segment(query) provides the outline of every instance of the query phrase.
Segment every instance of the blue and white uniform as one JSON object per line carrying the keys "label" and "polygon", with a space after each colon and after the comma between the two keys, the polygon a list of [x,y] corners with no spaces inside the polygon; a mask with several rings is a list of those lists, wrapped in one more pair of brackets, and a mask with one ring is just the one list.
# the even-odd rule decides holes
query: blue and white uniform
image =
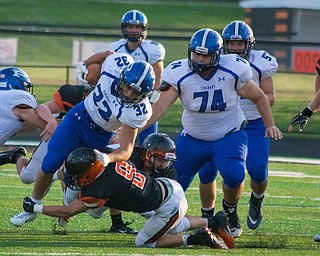
{"label": "blue and white uniform", "polygon": [[[248,154],[246,160],[246,168],[251,178],[256,184],[260,184],[266,181],[268,177],[268,163],[270,143],[270,138],[264,138],[266,128],[259,112],[255,104],[251,101],[249,99],[241,98],[240,103],[241,108],[246,118],[247,122],[245,129],[248,139]],[[276,59],[267,52],[259,50],[251,50],[248,60],[253,74],[253,80],[257,86],[260,86],[260,81],[271,77],[276,73],[278,66]],[[208,164],[200,170],[199,175],[200,180],[204,185],[215,180],[216,176],[211,170],[215,168],[212,164]]]}
{"label": "blue and white uniform", "polygon": [[247,137],[243,129],[245,118],[241,110],[239,103],[240,98],[237,91],[241,89],[247,81],[252,80],[252,72],[249,63],[237,55],[228,55],[220,56],[219,63],[211,77],[204,79],[190,70],[187,59],[178,60],[173,62],[165,68],[162,74],[162,79],[166,82],[174,87],[179,93],[179,97],[184,109],[182,117],[182,124],[183,128],[176,141],[177,155],[177,160],[175,167],[177,171],[178,181],[182,186],[185,191],[188,188],[195,175],[206,162],[212,162],[215,168],[214,172],[220,171],[226,185],[231,188],[235,188],[239,186],[244,179],[245,161],[247,150]]}
{"label": "blue and white uniform", "polygon": [[[266,181],[268,177],[268,163],[270,143],[270,138],[264,138],[266,128],[260,115],[254,103],[247,99],[240,99],[240,105],[247,120],[247,125],[245,129],[248,137],[248,153],[246,163],[247,170],[251,178],[256,184],[260,184]],[[265,51],[251,50],[248,60],[250,63],[253,75],[253,81],[260,87],[260,81],[272,77],[276,73],[278,66],[276,59],[271,55]]]}
{"label": "blue and white uniform", "polygon": [[13,109],[19,105],[25,105],[26,109],[28,107],[34,109],[36,108],[37,104],[35,97],[30,93],[26,91],[13,89],[11,90],[4,90],[0,92],[0,128],[1,126],[0,133],[0,147],[8,140],[17,133],[23,128],[24,122],[14,115]]}
{"label": "blue and white uniform", "polygon": [[[159,61],[163,61],[165,56],[165,49],[162,44],[154,41],[148,40],[142,40],[138,48],[134,50],[130,50],[128,47],[127,40],[125,39],[121,39],[114,42],[109,45],[108,50],[112,50],[119,53],[125,53],[131,56],[135,61],[140,60],[145,61],[152,65]],[[139,144],[141,144],[148,135],[152,133],[156,133],[158,130],[158,122],[157,122],[139,134]]]}
{"label": "blue and white uniform", "polygon": [[116,53],[108,57],[102,65],[100,78],[94,91],[90,93],[86,99],[78,104],[69,111],[61,123],[56,129],[48,145],[48,152],[43,161],[42,166],[42,170],[46,173],[55,172],[62,164],[69,154],[75,149],[82,146],[100,149],[106,148],[114,132],[124,124],[134,128],[140,128],[144,126],[152,114],[152,109],[149,100],[145,99],[140,103],[128,108],[123,106],[115,91],[116,84],[118,83],[121,69],[127,66],[134,61],[129,55],[121,53]]}

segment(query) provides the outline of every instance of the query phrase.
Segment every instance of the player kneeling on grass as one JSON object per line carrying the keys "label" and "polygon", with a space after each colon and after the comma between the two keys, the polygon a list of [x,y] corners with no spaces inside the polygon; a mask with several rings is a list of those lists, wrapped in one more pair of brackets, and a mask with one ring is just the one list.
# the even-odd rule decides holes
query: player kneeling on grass
{"label": "player kneeling on grass", "polygon": [[[126,161],[109,163],[107,154],[88,148],[79,148],[75,150],[68,156],[64,172],[65,176],[64,181],[71,190],[80,190],[79,197],[67,206],[46,206],[34,203],[30,198],[26,197],[23,204],[24,210],[28,212],[34,212],[56,217],[68,218],[82,212],[86,211],[95,218],[102,217],[104,211],[109,207],[131,212],[142,213],[151,212],[147,221],[135,239],[135,245],[143,247],[175,247],[183,245],[196,245],[207,246],[214,249],[226,249],[235,247],[234,240],[227,226],[227,221],[224,212],[219,212],[213,217],[209,219],[191,216],[185,216],[188,207],[186,198],[182,188],[175,180],[164,177],[173,167],[173,163],[176,159],[175,145],[168,135],[160,133],[155,133],[149,135],[144,141],[141,151],[141,157],[144,161],[145,171],[138,170],[132,162]],[[180,234],[181,232],[194,229],[199,229],[192,234]]]}

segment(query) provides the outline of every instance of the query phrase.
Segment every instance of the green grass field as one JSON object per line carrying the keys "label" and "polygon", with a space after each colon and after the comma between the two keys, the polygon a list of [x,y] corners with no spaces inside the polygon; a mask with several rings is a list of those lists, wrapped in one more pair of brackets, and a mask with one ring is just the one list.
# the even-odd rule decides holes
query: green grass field
{"label": "green grass field", "polygon": [[[260,227],[254,231],[247,228],[246,223],[249,196],[248,175],[246,179],[245,190],[238,207],[243,227],[243,233],[236,241],[237,248],[229,251],[220,251],[202,247],[183,247],[168,249],[135,248],[134,235],[114,234],[105,232],[112,225],[108,212],[102,219],[94,219],[84,213],[71,219],[66,229],[58,228],[56,218],[39,215],[35,221],[27,224],[23,227],[18,228],[11,225],[9,221],[10,216],[22,210],[22,198],[32,193],[32,185],[25,185],[20,182],[13,165],[5,165],[0,168],[0,255],[135,255],[273,255],[319,255],[320,243],[313,242],[313,235],[320,232],[319,202],[320,198],[320,174],[318,165],[280,163],[270,162],[270,172],[269,185],[264,206],[264,218]],[[186,193],[189,206],[188,214],[200,216],[200,207],[198,187],[198,179],[196,179]],[[45,199],[43,203],[61,205],[62,193],[60,189],[60,185],[57,181]],[[133,213],[124,213],[124,219],[129,221],[135,219],[131,226],[138,230],[142,227],[144,220],[141,216]],[[218,177],[218,196],[216,206],[216,211],[221,210],[222,193],[220,184],[222,179]]]}
{"label": "green grass field", "polygon": [[[156,249],[136,248],[134,244],[134,236],[107,233],[111,223],[108,213],[101,219],[95,220],[86,214],[82,214],[72,219],[66,230],[56,227],[56,219],[39,215],[37,220],[20,228],[13,227],[9,221],[10,216],[22,211],[22,198],[32,193],[32,185],[25,185],[20,182],[13,165],[0,166],[0,255],[207,255],[319,255],[320,243],[313,243],[313,235],[320,232],[320,193],[320,174],[318,165],[281,163],[271,162],[269,183],[264,209],[264,218],[260,227],[254,231],[246,228],[246,219],[250,189],[248,175],[246,178],[245,191],[239,204],[239,212],[243,227],[243,234],[236,242],[238,248],[228,251],[215,251],[202,247],[184,247],[172,249]],[[152,28],[191,28],[211,27],[219,31],[230,21],[243,18],[243,11],[235,4],[225,4],[220,1],[136,1],[130,4],[126,1],[44,0],[22,0],[10,1],[0,0],[0,23],[38,23],[72,25],[118,26],[123,13],[130,9],[138,9],[146,13],[149,19],[150,35],[156,31]],[[279,73],[274,76],[277,100],[273,109],[277,124],[284,132],[293,116],[309,102],[313,95],[314,75],[308,75]],[[33,64],[70,65],[71,38],[20,36],[18,62],[24,65]],[[181,127],[180,120],[182,110],[179,101],[173,105],[168,113],[160,122],[160,131],[179,131]],[[178,42],[164,41],[167,52],[165,63],[186,56],[187,42]],[[200,204],[197,178],[186,193],[189,205],[188,214],[200,215]],[[34,89],[39,102],[50,100],[58,86],[38,86]],[[312,118],[305,130],[300,136],[318,138],[320,117],[316,114]],[[45,199],[43,203],[60,205],[62,200],[60,185],[57,181]],[[57,83],[64,79],[64,76],[56,80],[57,75],[52,71],[45,69],[38,73],[30,73],[39,81],[49,79]],[[124,220],[135,220],[131,226],[139,230],[143,225],[144,219],[136,214],[124,213]],[[222,193],[221,188],[221,178],[218,177],[218,197],[216,205],[217,211],[221,210]],[[298,136],[295,132],[284,136]]]}

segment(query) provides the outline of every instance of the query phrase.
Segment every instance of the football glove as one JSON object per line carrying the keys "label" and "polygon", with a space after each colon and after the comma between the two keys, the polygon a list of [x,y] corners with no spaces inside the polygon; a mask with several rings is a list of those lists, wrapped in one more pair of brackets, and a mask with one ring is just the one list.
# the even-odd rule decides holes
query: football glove
{"label": "football glove", "polygon": [[310,108],[307,107],[292,119],[289,126],[288,130],[291,131],[295,125],[296,126],[297,124],[301,125],[299,127],[299,132],[302,132],[304,129],[310,117],[312,116],[313,112]]}
{"label": "football glove", "polygon": [[100,152],[99,150],[95,149],[94,148],[94,152],[98,160],[100,160],[101,164],[105,167],[109,164],[110,160],[109,156],[108,155],[108,154]]}
{"label": "football glove", "polygon": [[88,75],[88,69],[87,71],[86,64],[82,61],[81,61],[77,63],[76,67],[77,79],[79,84],[82,85],[87,85],[88,83],[84,78],[87,73]]}
{"label": "football glove", "polygon": [[31,198],[27,197],[25,197],[23,201],[23,208],[25,212],[34,213],[34,207],[36,204],[37,203],[33,202]]}

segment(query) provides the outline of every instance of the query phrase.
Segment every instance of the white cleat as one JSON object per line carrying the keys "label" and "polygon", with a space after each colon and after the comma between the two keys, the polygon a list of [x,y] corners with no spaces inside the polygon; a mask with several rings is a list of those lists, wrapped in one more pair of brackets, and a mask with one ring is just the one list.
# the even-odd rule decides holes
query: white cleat
{"label": "white cleat", "polygon": [[17,227],[23,226],[26,222],[30,222],[34,220],[35,219],[37,215],[36,213],[22,212],[20,213],[15,215],[10,218],[10,222],[15,226],[19,226]]}

